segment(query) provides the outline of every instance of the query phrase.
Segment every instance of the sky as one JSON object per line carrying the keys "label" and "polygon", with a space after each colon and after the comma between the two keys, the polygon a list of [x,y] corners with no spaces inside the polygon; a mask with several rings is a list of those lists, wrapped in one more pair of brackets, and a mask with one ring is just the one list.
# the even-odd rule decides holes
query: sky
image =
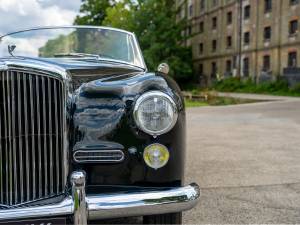
{"label": "sky", "polygon": [[75,18],[79,11],[80,5],[81,0],[0,0],[0,35],[6,34],[6,33],[20,30],[34,27],[45,26],[72,25]]}

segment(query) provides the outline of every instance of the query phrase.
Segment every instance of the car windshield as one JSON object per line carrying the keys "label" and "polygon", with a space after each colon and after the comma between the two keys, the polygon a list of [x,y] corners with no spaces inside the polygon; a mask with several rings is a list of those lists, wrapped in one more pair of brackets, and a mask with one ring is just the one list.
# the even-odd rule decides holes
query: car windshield
{"label": "car windshield", "polygon": [[6,35],[1,38],[0,47],[0,55],[3,56],[11,56],[9,55],[28,57],[53,58],[59,57],[62,58],[71,58],[90,59],[115,61],[117,62],[130,64],[141,68],[145,68],[144,62],[138,45],[135,36],[128,32],[110,28],[88,27],[63,27],[59,28],[47,28],[35,29],[17,32]]}

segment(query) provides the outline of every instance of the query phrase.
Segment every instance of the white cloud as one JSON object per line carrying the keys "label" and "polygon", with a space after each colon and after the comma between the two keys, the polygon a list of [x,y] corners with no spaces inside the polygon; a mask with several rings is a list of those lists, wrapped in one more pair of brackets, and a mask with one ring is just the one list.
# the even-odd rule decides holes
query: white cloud
{"label": "white cloud", "polygon": [[71,25],[79,11],[80,4],[81,0],[0,0],[0,35],[10,32],[31,27],[46,26]]}

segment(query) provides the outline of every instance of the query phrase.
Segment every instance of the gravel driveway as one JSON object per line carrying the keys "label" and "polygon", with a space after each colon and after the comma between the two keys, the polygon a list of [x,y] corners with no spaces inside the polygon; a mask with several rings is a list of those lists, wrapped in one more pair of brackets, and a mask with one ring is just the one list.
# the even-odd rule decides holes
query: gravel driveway
{"label": "gravel driveway", "polygon": [[[300,98],[270,98],[276,101],[235,106],[207,107],[187,109],[188,127],[188,143],[187,171],[186,183],[196,181],[202,188],[202,198],[200,204],[192,211],[185,213],[184,223],[189,224],[203,223],[208,224],[229,224],[288,223],[300,223]],[[244,98],[252,98],[247,94]],[[260,99],[264,97],[255,96]]]}

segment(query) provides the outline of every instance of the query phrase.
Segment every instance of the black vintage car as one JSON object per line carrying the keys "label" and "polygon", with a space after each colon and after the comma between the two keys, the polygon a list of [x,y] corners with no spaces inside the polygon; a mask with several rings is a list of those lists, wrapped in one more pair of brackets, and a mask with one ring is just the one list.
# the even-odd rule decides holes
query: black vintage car
{"label": "black vintage car", "polygon": [[0,224],[74,224],[79,225],[104,219],[143,216],[145,224],[180,224],[182,219],[182,211],[189,210],[196,205],[200,194],[198,184],[184,185],[185,137],[185,111],[183,98],[177,85],[167,74],[168,67],[163,63],[155,74],[148,72],[134,34],[121,30],[111,28],[70,26],[71,27],[50,27],[26,30],[9,34],[1,37],[0,48],[0,207]]}

